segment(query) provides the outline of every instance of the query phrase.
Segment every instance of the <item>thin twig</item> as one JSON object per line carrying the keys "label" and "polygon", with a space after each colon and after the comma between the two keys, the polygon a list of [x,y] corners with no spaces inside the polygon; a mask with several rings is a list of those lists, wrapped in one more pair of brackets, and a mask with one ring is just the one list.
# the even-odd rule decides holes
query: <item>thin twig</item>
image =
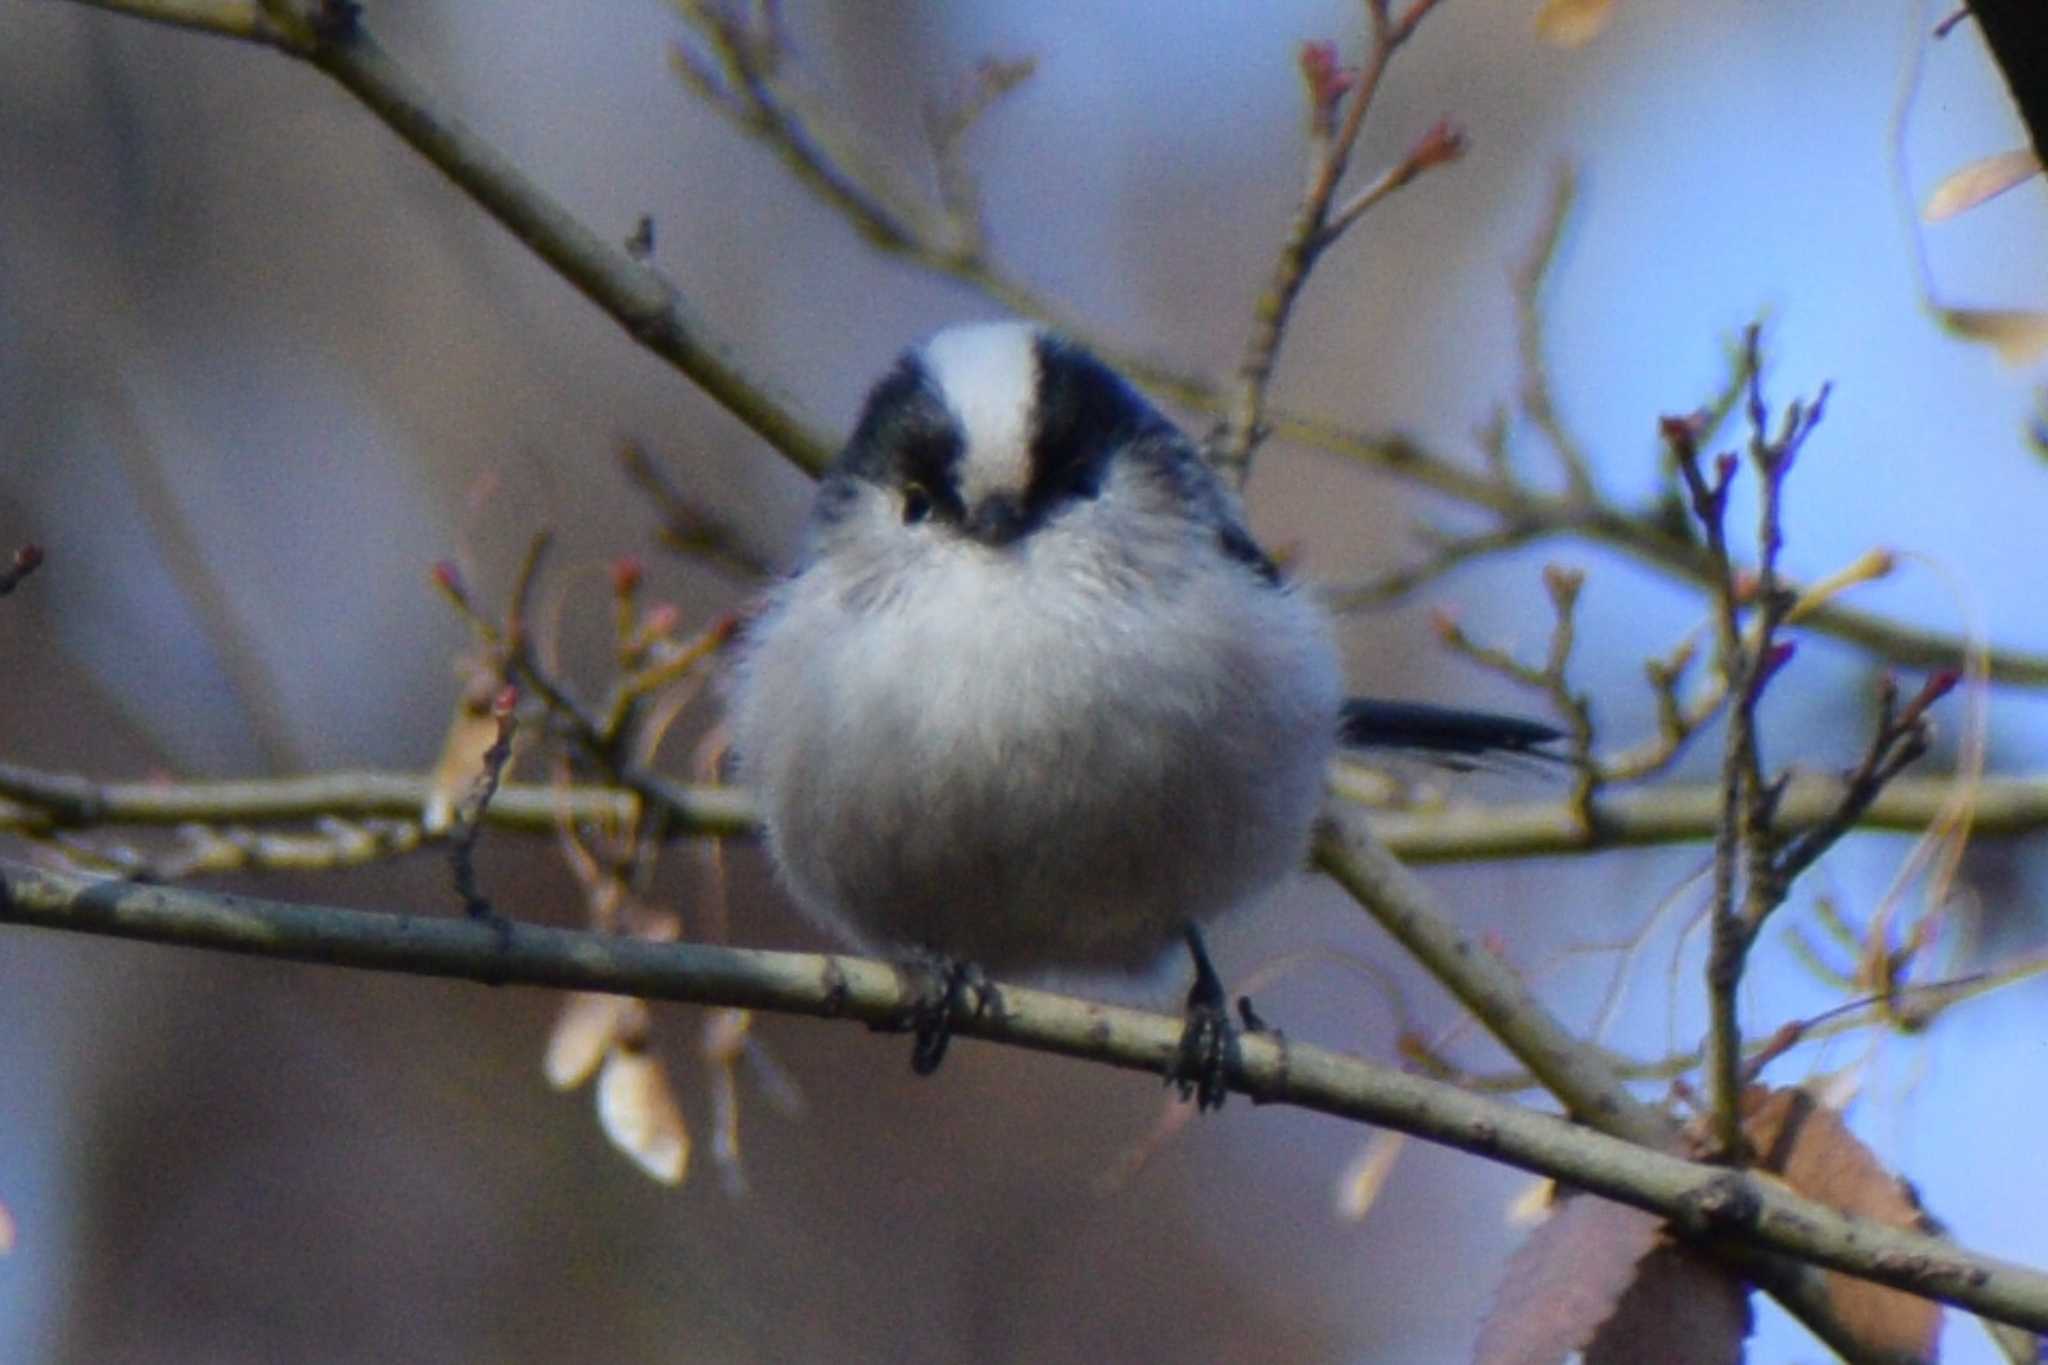
{"label": "thin twig", "polygon": [[518,696],[515,688],[505,687],[494,701],[491,709],[497,725],[497,737],[484,754],[482,764],[471,791],[459,807],[451,831],[449,856],[456,890],[467,916],[496,921],[496,912],[477,884],[474,853],[483,828],[482,818],[498,789],[512,753],[517,724],[516,711]]}
{"label": "thin twig", "polygon": [[1545,697],[1565,724],[1566,758],[1574,769],[1568,803],[1590,839],[1598,816],[1594,804],[1607,772],[1593,757],[1595,738],[1590,696],[1572,687],[1567,671],[1576,638],[1576,605],[1585,579],[1582,571],[1553,563],[1545,567],[1542,578],[1553,609],[1553,625],[1543,665],[1527,666],[1506,649],[1474,641],[1450,615],[1441,613],[1433,620],[1440,642],[1481,666]]}
{"label": "thin twig", "polygon": [[1367,0],[1372,33],[1362,67],[1355,73],[1341,71],[1326,44],[1304,48],[1303,67],[1311,105],[1311,168],[1307,186],[1282,242],[1267,286],[1255,304],[1251,330],[1223,412],[1222,424],[1210,441],[1210,457],[1227,476],[1242,484],[1255,448],[1270,433],[1265,411],[1266,395],[1293,309],[1318,258],[1372,205],[1425,169],[1457,159],[1464,147],[1463,137],[1448,122],[1439,123],[1415,143],[1400,165],[1333,217],[1331,203],[1346,173],[1361,130],[1390,62],[1437,0],[1412,0],[1397,19],[1390,12],[1386,0]]}
{"label": "thin twig", "polygon": [[1542,1007],[1519,976],[1505,962],[1477,947],[1455,928],[1412,872],[1355,820],[1326,820],[1315,841],[1313,856],[1318,868],[1333,878],[1458,999],[1575,1116],[1607,1133],[1653,1146],[1668,1142],[1675,1130],[1662,1114],[1633,1097],[1594,1050],[1573,1036]]}
{"label": "thin twig", "polygon": [[619,461],[630,479],[653,504],[662,520],[660,538],[663,545],[677,554],[702,560],[751,580],[765,580],[775,571],[768,558],[749,545],[733,526],[716,517],[681,490],[654,456],[638,443],[628,441],[621,445]]}
{"label": "thin twig", "polygon": [[1393,603],[1471,563],[1531,542],[1550,533],[1543,527],[1521,521],[1509,521],[1489,530],[1465,534],[1449,534],[1425,528],[1419,533],[1427,548],[1421,558],[1405,566],[1358,582],[1331,586],[1325,597],[1344,611]]}
{"label": "thin twig", "polygon": [[312,5],[309,17],[297,17],[288,4],[206,3],[202,0],[77,0],[94,8],[256,43],[309,63],[332,78],[645,347],[669,361],[765,441],[807,471],[823,470],[835,444],[798,413],[791,401],[759,384],[663,274],[581,223],[499,151],[442,107],[429,90],[387,54],[364,26],[355,6],[330,0]]}
{"label": "thin twig", "polygon": [[1924,755],[1931,742],[1926,716],[1931,705],[1957,686],[1959,674],[1943,673],[1932,676],[1902,711],[1896,708],[1896,685],[1889,677],[1881,683],[1880,718],[1861,762],[1846,777],[1837,806],[1821,821],[1804,829],[1796,838],[1785,841],[1769,872],[1781,891],[1851,829],[1897,775]]}
{"label": "thin twig", "polygon": [[1545,326],[1541,305],[1545,286],[1551,278],[1576,191],[1576,177],[1568,165],[1555,172],[1550,202],[1528,253],[1514,273],[1513,292],[1521,382],[1521,409],[1545,439],[1565,472],[1568,500],[1587,506],[1598,500],[1590,458],[1559,416],[1544,348]]}
{"label": "thin twig", "polygon": [[1739,593],[1725,535],[1728,495],[1737,466],[1732,454],[1718,457],[1711,479],[1702,468],[1696,423],[1676,418],[1665,421],[1664,431],[1688,493],[1714,571],[1713,594],[1717,670],[1733,698],[1721,770],[1709,916],[1711,939],[1707,976],[1710,1014],[1707,1074],[1717,1141],[1728,1158],[1739,1158],[1744,1144],[1740,1125],[1741,1045],[1736,993],[1748,944],[1737,908],[1739,862],[1746,825],[1746,796],[1761,782],[1754,740],[1754,705],[1761,688],[1761,675],[1750,663],[1762,654],[1749,648],[1740,621]]}
{"label": "thin twig", "polygon": [[[367,106],[643,345],[679,368],[799,467],[816,473],[828,462],[836,444],[769,390],[751,380],[689,309],[670,281],[578,222],[521,172],[435,104],[430,93],[390,61],[358,26],[346,52],[328,55],[324,67]],[[1652,509],[1642,513],[1603,501],[1583,506],[1566,497],[1502,486],[1403,436],[1365,434],[1324,417],[1271,407],[1263,418],[1273,437],[1330,452],[1525,525],[1533,538],[1569,535],[1609,545],[1660,571],[1703,584],[1711,573],[1697,542],[1677,533]],[[1852,643],[1897,666],[1933,670],[1957,665],[1969,647],[1960,639],[1829,602],[1802,622],[1807,628]],[[136,18],[258,43],[311,61],[252,4],[217,0],[73,0]],[[1005,306],[1082,336],[1071,317],[978,253],[963,256],[939,238],[884,248],[972,287]],[[1082,335],[1094,351],[1158,394],[1196,410],[1221,415],[1231,401],[1219,386]],[[2048,654],[2000,647],[1984,654],[1989,680],[2019,687],[2048,688]]]}

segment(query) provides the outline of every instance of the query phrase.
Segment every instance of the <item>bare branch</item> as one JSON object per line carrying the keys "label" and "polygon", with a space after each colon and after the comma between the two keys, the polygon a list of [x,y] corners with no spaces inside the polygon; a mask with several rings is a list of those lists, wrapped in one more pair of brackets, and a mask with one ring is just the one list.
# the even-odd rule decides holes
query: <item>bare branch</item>
{"label": "bare branch", "polygon": [[1369,5],[1373,30],[1363,66],[1355,73],[1339,68],[1331,44],[1305,44],[1302,63],[1311,109],[1310,179],[1279,249],[1268,286],[1255,303],[1252,327],[1217,430],[1210,439],[1210,457],[1229,477],[1242,484],[1254,451],[1267,435],[1266,394],[1293,309],[1319,256],[1373,205],[1426,169],[1455,160],[1464,151],[1463,137],[1446,120],[1420,137],[1400,164],[1332,215],[1332,202],[1346,174],[1358,137],[1391,60],[1437,1],[1414,0],[1398,19],[1391,17],[1384,2]]}
{"label": "bare branch", "polygon": [[[576,989],[883,1024],[896,1023],[916,1003],[921,986],[887,964],[853,957],[770,952],[641,940],[516,923],[503,933],[465,918],[370,913],[80,878],[0,862],[0,921],[288,960],[472,980]],[[2048,1328],[2048,1275],[1955,1248],[1937,1239],[1846,1216],[1765,1179],[1684,1160],[1458,1089],[1270,1034],[1246,1035],[1229,1084],[1259,1102],[1282,1103],[1391,1128],[1534,1171],[1665,1217],[1683,1234],[1762,1247],[2038,1330]],[[1003,985],[1003,1006],[957,1022],[958,1033],[1157,1075],[1178,1049],[1181,1020]]]}
{"label": "bare branch", "polygon": [[501,783],[505,768],[511,756],[516,728],[517,689],[507,685],[493,702],[492,713],[497,725],[496,739],[484,753],[480,772],[476,776],[472,790],[459,807],[450,832],[450,859],[455,889],[468,916],[495,921],[498,915],[477,884],[474,853],[483,828],[482,819]]}
{"label": "bare branch", "polygon": [[1355,821],[1331,820],[1319,832],[1312,855],[1318,867],[1337,881],[1570,1111],[1583,1122],[1630,1141],[1658,1147],[1670,1141],[1676,1128],[1658,1111],[1636,1099],[1614,1075],[1599,1051],[1577,1039],[1549,1014],[1508,964],[1479,948],[1455,928],[1412,872]]}
{"label": "bare branch", "polygon": [[746,543],[731,526],[717,518],[675,484],[657,459],[638,443],[629,441],[622,444],[619,459],[628,476],[656,508],[662,520],[660,543],[677,554],[702,560],[750,580],[765,580],[775,571],[767,558]]}
{"label": "bare branch", "polygon": [[[54,832],[144,827],[276,825],[317,821],[418,820],[434,795],[432,776],[389,772],[345,772],[243,781],[105,782],[0,762],[0,828],[43,837]],[[1719,794],[1718,785],[1687,784],[1601,795],[1594,833],[1587,835],[1565,801],[1471,803],[1369,813],[1374,835],[1405,861],[1419,864],[1546,856],[1607,849],[1698,843],[1713,838]],[[552,834],[557,816],[585,823],[630,824],[640,803],[652,804],[666,820],[668,838],[751,836],[755,827],[751,795],[739,788],[681,783],[635,773],[635,786],[505,783],[482,816],[487,827],[530,834]],[[1974,790],[1973,834],[1981,838],[2028,835],[2048,828],[2048,777],[1988,777]],[[1937,777],[1894,780],[1862,808],[1855,827],[1918,834],[1945,814],[1955,778]],[[1790,839],[1837,813],[1847,788],[1840,778],[1802,774],[1787,785],[1777,805],[1776,829]]]}
{"label": "bare branch", "polygon": [[[645,346],[665,357],[800,467],[815,472],[828,462],[835,443],[767,389],[747,379],[664,277],[576,221],[520,171],[433,104],[430,95],[385,56],[359,25],[317,60],[254,5],[226,0],[74,0],[99,9],[267,45],[320,65]],[[1503,486],[1401,436],[1364,433],[1319,416],[1274,407],[1263,415],[1272,436],[1336,454],[1510,519],[1532,539],[1569,534],[1612,546],[1663,572],[1704,584],[1711,574],[1700,546],[1656,514]],[[1005,273],[980,252],[962,252],[942,234],[878,246],[964,283],[1023,315],[1046,320],[1083,339],[1119,369],[1168,400],[1220,416],[1232,401],[1219,386],[1087,337],[1060,309]],[[1924,669],[1952,668],[1968,651],[1963,640],[1829,602],[1807,616],[1804,626],[1854,644],[1897,666]],[[2048,688],[2048,653],[1993,648],[1985,657],[1992,682]]]}
{"label": "bare branch", "polygon": [[1597,497],[1590,461],[1583,446],[1565,426],[1558,413],[1543,343],[1545,330],[1541,306],[1543,291],[1552,273],[1576,190],[1576,179],[1569,167],[1561,167],[1555,175],[1550,203],[1529,252],[1515,272],[1513,284],[1523,412],[1545,438],[1565,472],[1569,500],[1590,505]]}
{"label": "bare branch", "polygon": [[835,444],[796,412],[792,402],[759,384],[691,308],[678,289],[661,272],[590,230],[493,146],[440,106],[430,91],[390,57],[366,29],[355,6],[336,0],[318,0],[303,17],[285,0],[260,5],[192,0],[81,0],[93,6],[153,21],[255,42],[311,64],[336,81],[564,278],[650,350],[668,360],[722,406],[796,464],[814,474],[828,463]]}

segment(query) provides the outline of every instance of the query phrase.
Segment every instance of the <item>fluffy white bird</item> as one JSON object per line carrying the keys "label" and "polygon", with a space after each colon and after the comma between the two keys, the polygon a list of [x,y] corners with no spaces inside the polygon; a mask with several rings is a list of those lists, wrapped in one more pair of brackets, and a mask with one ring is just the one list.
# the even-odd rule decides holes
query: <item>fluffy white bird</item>
{"label": "fluffy white bird", "polygon": [[[1007,322],[950,327],[902,355],[873,388],[854,433],[819,487],[801,559],[744,632],[729,695],[735,753],[759,800],[769,851],[796,903],[841,938],[864,949],[911,950],[996,973],[1146,971],[1185,936],[1199,965],[1190,1049],[1214,1046],[1222,998],[1193,926],[1258,897],[1300,866],[1339,742],[1390,744],[1461,756],[1535,749],[1557,733],[1535,722],[1413,704],[1346,701],[1329,618],[1313,596],[1285,579],[1248,533],[1237,501],[1184,434],[1090,353],[1036,326]],[[919,1069],[938,1064],[944,1020],[920,1028]],[[1221,1102],[1219,1081],[1201,1078],[1203,1102]]]}

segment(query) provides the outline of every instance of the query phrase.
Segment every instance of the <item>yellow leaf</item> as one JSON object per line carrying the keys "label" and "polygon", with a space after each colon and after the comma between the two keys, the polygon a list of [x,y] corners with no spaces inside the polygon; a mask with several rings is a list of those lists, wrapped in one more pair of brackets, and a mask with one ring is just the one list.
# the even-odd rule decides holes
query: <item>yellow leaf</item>
{"label": "yellow leaf", "polygon": [[1937,316],[1946,329],[1961,339],[1989,344],[2004,362],[2015,366],[2029,364],[2048,351],[2048,313],[2030,310],[1974,309],[1938,309]]}
{"label": "yellow leaf", "polygon": [[2024,182],[2042,171],[2042,165],[2033,150],[2021,148],[2004,152],[1969,163],[1942,180],[1929,197],[1923,209],[1923,220],[1932,223],[1952,218]]}
{"label": "yellow leaf", "polygon": [[1387,1130],[1377,1130],[1340,1177],[1337,1202],[1338,1215],[1350,1221],[1362,1220],[1377,1200],[1405,1143],[1404,1135]]}
{"label": "yellow leaf", "polygon": [[645,1036],[648,1022],[646,1006],[637,999],[579,991],[566,999],[548,1041],[542,1065],[549,1084],[560,1091],[573,1089],[589,1079],[616,1043],[635,1044]]}
{"label": "yellow leaf", "polygon": [[1896,566],[1896,555],[1891,550],[1880,547],[1866,552],[1845,568],[1807,587],[1786,615],[1786,624],[1792,624],[1846,590],[1889,575]]}
{"label": "yellow leaf", "polygon": [[1545,0],[1535,19],[1536,34],[1541,41],[1560,48],[1573,49],[1589,43],[1605,29],[1613,16],[1614,0]]}
{"label": "yellow leaf", "polygon": [[646,1051],[615,1048],[607,1057],[597,1083],[597,1108],[600,1125],[610,1141],[651,1177],[666,1184],[679,1184],[687,1170],[691,1141],[681,1111],[661,1064]]}
{"label": "yellow leaf", "polygon": [[1505,1222],[1508,1227],[1527,1228],[1537,1226],[1553,1212],[1560,1196],[1559,1187],[1554,1180],[1546,1177],[1533,1180],[1510,1203],[1505,1212]]}
{"label": "yellow leaf", "polygon": [[492,706],[503,682],[472,660],[463,662],[465,680],[453,710],[440,755],[433,770],[431,792],[420,823],[427,834],[442,834],[451,827],[461,803],[482,772],[485,754],[496,741],[499,727]]}

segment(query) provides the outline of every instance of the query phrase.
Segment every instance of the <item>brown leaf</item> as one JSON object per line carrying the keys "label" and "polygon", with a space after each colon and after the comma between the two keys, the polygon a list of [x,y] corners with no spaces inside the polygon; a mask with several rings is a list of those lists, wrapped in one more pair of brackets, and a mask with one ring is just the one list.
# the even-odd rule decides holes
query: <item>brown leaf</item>
{"label": "brown leaf", "polygon": [[1339,1217],[1354,1222],[1363,1220],[1383,1190],[1405,1145],[1405,1135],[1391,1130],[1381,1129],[1375,1131],[1339,1178],[1336,1204]]}
{"label": "brown leaf", "polygon": [[500,684],[494,675],[471,662],[465,664],[466,677],[449,722],[440,755],[432,771],[430,795],[420,822],[428,834],[444,833],[453,822],[457,809],[483,770],[485,752],[498,740],[498,721],[491,708]]}
{"label": "brown leaf", "polygon": [[1636,1279],[1584,1352],[1584,1365],[1625,1365],[1645,1361],[1668,1362],[1672,1365],[1740,1365],[1752,1323],[1748,1286],[1720,1266],[1679,1246],[1662,1245],[1639,1264]]}
{"label": "brown leaf", "polygon": [[639,1049],[617,1048],[608,1054],[597,1084],[597,1108],[600,1125],[610,1141],[653,1178],[667,1184],[679,1184],[687,1169],[691,1144],[688,1130],[664,1069],[652,1055]]}
{"label": "brown leaf", "polygon": [[2005,363],[2017,366],[2029,364],[2048,351],[2048,312],[2026,310],[1943,308],[1937,310],[1937,318],[1950,333],[1963,339],[1990,345]]}
{"label": "brown leaf", "polygon": [[2048,1346],[2048,1340],[2034,1334],[2025,1329],[1986,1318],[1979,1321],[1986,1333],[2011,1365],[2038,1365],[2044,1358],[2044,1346]]}
{"label": "brown leaf", "polygon": [[1510,1227],[1534,1227],[1550,1216],[1560,1198],[1560,1188],[1555,1180],[1547,1177],[1542,1177],[1530,1181],[1523,1191],[1510,1202],[1505,1212],[1505,1220]]}
{"label": "brown leaf", "polygon": [[647,1006],[635,998],[578,991],[567,996],[549,1038],[543,1060],[544,1076],[557,1090],[571,1090],[582,1084],[594,1073],[612,1047],[619,1042],[636,1043],[644,1038],[649,1024]]}
{"label": "brown leaf", "polygon": [[1960,214],[2024,182],[2042,171],[2041,162],[2031,149],[2021,147],[1974,161],[1945,177],[1930,195],[1921,215],[1929,223],[1942,221]]}
{"label": "brown leaf", "polygon": [[1569,1196],[1523,1243],[1510,1260],[1473,1352],[1476,1365],[1552,1365],[1591,1342],[1601,1325],[1611,1317],[1636,1278],[1639,1266],[1660,1243],[1662,1222],[1656,1216],[1589,1195]]}
{"label": "brown leaf", "polygon": [[[1758,1087],[1744,1094],[1744,1130],[1762,1169],[1775,1173],[1801,1195],[1840,1210],[1892,1226],[1928,1233],[1939,1232],[1908,1184],[1890,1173],[1847,1127],[1839,1113],[1819,1104],[1802,1088],[1770,1090]],[[1939,1303],[1836,1272],[1823,1272],[1828,1295],[1841,1319],[1867,1344],[1901,1353],[1932,1359],[1943,1319]]]}
{"label": "brown leaf", "polygon": [[1535,19],[1536,34],[1541,41],[1559,48],[1572,49],[1588,44],[1605,29],[1613,17],[1614,0],[1545,0]]}

